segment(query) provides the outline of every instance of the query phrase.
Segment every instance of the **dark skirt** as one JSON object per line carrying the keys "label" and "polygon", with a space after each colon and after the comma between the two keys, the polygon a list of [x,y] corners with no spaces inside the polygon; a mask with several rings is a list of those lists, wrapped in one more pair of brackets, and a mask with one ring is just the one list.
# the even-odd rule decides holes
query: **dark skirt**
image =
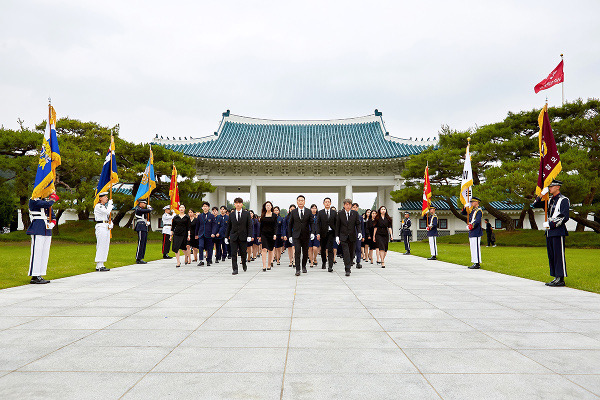
{"label": "dark skirt", "polygon": [[263,249],[267,249],[269,251],[273,251],[275,244],[275,240],[273,239],[273,235],[261,235],[261,241],[263,248]]}
{"label": "dark skirt", "polygon": [[199,249],[199,239],[197,239],[193,236],[191,236],[191,238],[188,242],[187,244],[193,248],[198,249]]}
{"label": "dark skirt", "polygon": [[180,250],[180,249],[185,251],[188,243],[187,242],[187,236],[183,236],[173,235],[172,244],[172,248],[173,252],[176,252]]}
{"label": "dark skirt", "polygon": [[281,235],[276,235],[275,246],[275,248],[280,248],[284,246],[283,240]]}
{"label": "dark skirt", "polygon": [[379,250],[387,252],[388,251],[389,237],[388,235],[376,235],[376,246]]}
{"label": "dark skirt", "polygon": [[309,246],[310,247],[320,247],[320,242],[317,238],[316,240],[316,236],[315,235],[315,239],[311,240],[310,239]]}

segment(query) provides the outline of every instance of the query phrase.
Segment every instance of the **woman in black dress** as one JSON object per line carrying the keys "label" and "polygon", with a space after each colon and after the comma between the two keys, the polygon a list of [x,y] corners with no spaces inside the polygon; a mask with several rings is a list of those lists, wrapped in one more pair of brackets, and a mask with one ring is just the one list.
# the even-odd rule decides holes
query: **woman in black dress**
{"label": "woman in black dress", "polygon": [[376,253],[376,257],[378,265],[379,264],[379,260],[377,246],[375,242],[374,231],[375,218],[377,214],[377,210],[371,210],[369,213],[370,215],[367,226],[367,234],[369,238],[369,245],[368,256],[371,264],[373,264],[373,254],[372,256],[373,249]]}
{"label": "woman in black dress", "polygon": [[180,250],[183,250],[186,258],[188,255],[187,248],[187,244],[190,239],[190,218],[186,214],[184,205],[180,205],[179,210],[179,214],[174,217],[172,221],[172,231],[171,235],[172,245],[172,249],[176,254],[176,259],[177,263],[176,267],[180,267]]}
{"label": "woman in black dress", "polygon": [[188,250],[186,255],[185,264],[188,264],[192,262],[191,258],[193,253],[194,260],[192,261],[196,262],[198,261],[199,243],[199,239],[196,239],[195,234],[198,221],[195,212],[191,209],[187,212],[190,220],[190,238],[192,238],[188,240]]}
{"label": "woman in black dress", "polygon": [[381,261],[382,268],[385,268],[385,257],[388,250],[388,245],[390,240],[393,240],[392,227],[392,218],[388,215],[386,207],[382,206],[379,209],[375,218],[374,231],[374,235],[377,246],[379,250],[379,254]]}
{"label": "woman in black dress", "polygon": [[[277,220],[277,216],[274,212],[272,203],[268,201],[263,204],[260,220],[260,236],[259,240],[262,245],[262,255],[263,271],[270,270],[273,262],[273,252],[276,238]],[[268,253],[268,259],[266,258]]]}

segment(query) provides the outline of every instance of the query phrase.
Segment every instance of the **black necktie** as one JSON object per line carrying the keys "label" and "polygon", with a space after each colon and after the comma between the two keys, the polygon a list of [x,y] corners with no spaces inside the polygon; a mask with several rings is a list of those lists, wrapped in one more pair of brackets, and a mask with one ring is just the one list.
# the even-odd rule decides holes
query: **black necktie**
{"label": "black necktie", "polygon": [[329,210],[326,210],[327,218],[328,220],[329,218]]}
{"label": "black necktie", "polygon": [[238,211],[237,216],[237,220],[239,221],[241,217],[241,212]]}
{"label": "black necktie", "polygon": [[302,219],[303,215],[303,211],[301,208],[300,213],[300,219]]}

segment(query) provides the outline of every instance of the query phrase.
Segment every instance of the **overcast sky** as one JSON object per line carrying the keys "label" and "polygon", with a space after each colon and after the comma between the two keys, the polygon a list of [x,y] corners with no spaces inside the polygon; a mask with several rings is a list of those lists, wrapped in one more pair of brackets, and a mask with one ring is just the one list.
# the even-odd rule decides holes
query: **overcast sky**
{"label": "overcast sky", "polygon": [[368,115],[378,107],[391,134],[400,137],[434,137],[443,123],[457,130],[501,120],[509,112],[542,107],[547,94],[551,106],[560,104],[560,85],[535,95],[532,86],[547,76],[565,54],[565,92],[567,100],[600,96],[600,1],[446,1],[408,2],[344,1],[264,2],[242,1],[98,1],[62,0],[44,1],[0,1],[0,125],[16,129],[18,117],[31,127],[45,119],[47,99],[50,94],[59,117],[65,116],[109,126],[120,124],[122,137],[137,142],[148,142],[157,133],[163,136],[207,136],[217,129],[223,111],[230,109],[234,114],[275,119],[327,119]]}

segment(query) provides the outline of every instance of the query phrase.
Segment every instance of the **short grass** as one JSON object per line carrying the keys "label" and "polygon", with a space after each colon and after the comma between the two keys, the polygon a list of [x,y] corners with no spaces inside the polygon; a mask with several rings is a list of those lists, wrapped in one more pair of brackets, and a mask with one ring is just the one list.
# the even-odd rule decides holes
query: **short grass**
{"label": "short grass", "polygon": [[[481,249],[482,253],[482,269],[544,282],[551,280],[548,263],[546,247],[487,247],[483,245]],[[567,248],[566,253],[566,260],[568,276],[566,280],[567,286],[592,292],[600,293],[600,249],[589,249]],[[440,237],[438,244],[438,259],[444,261],[467,266],[471,265],[470,258],[470,251],[466,237],[463,244],[451,244],[443,243]],[[417,256],[430,257],[429,242],[411,242],[411,253]],[[400,242],[390,243],[390,250],[404,253],[404,244]]]}
{"label": "short grass", "polygon": [[[95,271],[95,244],[85,244],[56,242],[52,242],[46,278],[51,280]],[[27,284],[31,278],[27,276],[30,257],[30,243],[26,242],[0,243],[0,289]],[[108,261],[104,264],[109,268],[114,268],[135,263],[135,255],[137,243],[111,243],[109,252]],[[156,241],[148,241],[145,260],[150,261],[162,258],[161,243]],[[104,272],[109,275],[112,272]]]}

